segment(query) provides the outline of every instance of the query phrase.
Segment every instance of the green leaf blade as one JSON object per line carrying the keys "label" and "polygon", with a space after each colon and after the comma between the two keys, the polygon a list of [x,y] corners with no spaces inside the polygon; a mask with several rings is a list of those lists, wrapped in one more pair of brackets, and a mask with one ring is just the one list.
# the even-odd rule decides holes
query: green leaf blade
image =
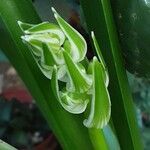
{"label": "green leaf blade", "polygon": [[[131,150],[135,149],[139,150],[143,149],[140,136],[134,109],[133,101],[126,74],[121,52],[115,26],[113,19],[110,2],[110,0],[98,0],[100,1],[94,0],[93,1],[87,0],[81,0],[81,5],[83,9],[84,14],[88,28],[89,33],[92,31],[94,31],[97,40],[106,63],[107,64],[109,73],[111,73],[109,77],[110,82],[109,87],[108,86],[112,104],[112,118],[115,130],[116,130],[117,136],[120,143],[120,145],[121,149],[126,150],[126,149]],[[124,127],[124,129],[121,128]]]}

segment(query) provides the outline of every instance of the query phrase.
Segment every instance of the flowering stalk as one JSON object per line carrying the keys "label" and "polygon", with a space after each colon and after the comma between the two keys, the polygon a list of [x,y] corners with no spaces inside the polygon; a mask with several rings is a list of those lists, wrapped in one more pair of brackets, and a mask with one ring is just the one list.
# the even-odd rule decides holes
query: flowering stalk
{"label": "flowering stalk", "polygon": [[[93,81],[92,82],[93,77],[90,62],[88,70],[84,68],[81,61],[82,57],[78,57],[75,54],[78,52],[70,53],[74,46],[70,46],[70,41],[77,43],[83,44],[79,46],[75,44],[76,48],[75,49],[81,48],[85,50],[83,47],[84,42],[78,41],[79,39],[83,40],[82,36],[79,37],[78,31],[76,36],[71,36],[74,29],[68,33],[71,39],[67,38],[65,31],[60,30],[60,26],[48,23],[37,24],[41,21],[38,16],[30,0],[21,0],[18,4],[18,0],[0,0],[0,19],[1,27],[0,34],[3,37],[0,41],[0,47],[7,56],[17,71],[35,100],[40,110],[44,116],[56,137],[64,150],[81,150],[79,149],[94,150],[119,150],[119,145],[115,135],[111,129],[109,125],[108,125],[102,129],[90,128],[84,127],[83,122],[85,118],[89,119],[90,110],[90,106],[92,99],[92,89],[94,89],[92,85]],[[66,66],[68,61],[71,61],[74,67],[77,68],[77,72],[85,79],[90,78],[84,83],[88,83],[91,85],[88,92],[85,91],[90,86],[83,86],[84,90],[79,89],[77,83],[74,87],[75,80],[72,76],[71,71],[67,71]],[[78,115],[74,115],[73,113],[69,113],[62,106],[62,104],[68,104],[64,107],[70,108],[73,112],[73,106],[81,106],[85,104],[80,101],[86,101],[86,99],[90,99],[86,107],[86,113]],[[28,22],[33,24],[23,23],[19,22],[22,31],[29,30],[29,32],[25,33],[26,37],[25,39],[29,39],[33,42],[28,42],[24,41],[27,44],[23,44],[20,37],[22,33],[19,27],[15,21],[20,20],[23,22]],[[63,103],[61,104],[55,93],[56,85],[51,86],[53,81],[57,81],[59,86],[59,94]],[[64,61],[64,57],[59,49],[61,49],[67,53],[66,58],[71,58],[71,59]],[[71,99],[67,98],[68,102],[69,103],[65,103],[64,97],[61,94],[67,92],[67,97],[71,97]],[[64,22],[63,28],[68,30],[68,26]],[[77,88],[80,92],[73,92],[72,90]],[[46,34],[46,39],[44,35],[47,31],[51,34]],[[81,55],[85,57],[84,53],[82,51]],[[77,104],[79,98],[79,105]],[[30,12],[30,15],[26,12]],[[33,38],[28,38],[30,36]],[[40,37],[38,41],[38,36]],[[76,60],[80,58],[79,61]],[[41,32],[45,31],[45,33]],[[75,99],[75,101],[71,100]]]}

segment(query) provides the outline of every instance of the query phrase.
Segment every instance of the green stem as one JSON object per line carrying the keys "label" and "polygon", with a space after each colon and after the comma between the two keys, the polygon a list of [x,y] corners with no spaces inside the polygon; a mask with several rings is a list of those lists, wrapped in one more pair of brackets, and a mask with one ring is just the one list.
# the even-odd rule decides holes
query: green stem
{"label": "green stem", "polygon": [[103,130],[102,129],[98,129],[93,128],[89,129],[89,134],[93,145],[95,150],[110,150],[107,143],[105,138],[103,134]]}

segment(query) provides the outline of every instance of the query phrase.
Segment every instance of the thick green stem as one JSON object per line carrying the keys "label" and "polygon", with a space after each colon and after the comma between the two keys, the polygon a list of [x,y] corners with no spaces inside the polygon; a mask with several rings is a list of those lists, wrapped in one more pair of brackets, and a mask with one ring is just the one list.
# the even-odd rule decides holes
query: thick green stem
{"label": "thick green stem", "polygon": [[89,130],[89,134],[93,145],[95,149],[96,150],[109,150],[109,148],[105,139],[104,135],[103,134],[103,130],[99,129],[92,128],[90,129]]}

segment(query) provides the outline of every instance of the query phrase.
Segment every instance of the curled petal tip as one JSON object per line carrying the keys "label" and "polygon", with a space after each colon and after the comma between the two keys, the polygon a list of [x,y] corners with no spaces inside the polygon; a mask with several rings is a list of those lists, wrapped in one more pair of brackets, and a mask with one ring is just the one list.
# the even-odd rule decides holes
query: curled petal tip
{"label": "curled petal tip", "polygon": [[57,72],[57,66],[55,65],[53,67]]}
{"label": "curled petal tip", "polygon": [[91,31],[91,36],[93,39],[94,35],[94,31]]}
{"label": "curled petal tip", "polygon": [[17,22],[19,26],[23,23],[22,22],[18,20]]}
{"label": "curled petal tip", "polygon": [[57,13],[54,7],[51,7],[52,12],[55,14],[57,14]]}
{"label": "curled petal tip", "polygon": [[21,36],[21,39],[24,40],[25,40],[25,36]]}
{"label": "curled petal tip", "polygon": [[30,32],[26,30],[24,32],[25,34],[29,34]]}
{"label": "curled petal tip", "polygon": [[55,19],[57,20],[58,16],[57,14],[54,14]]}
{"label": "curled petal tip", "polygon": [[98,61],[97,57],[95,55],[93,58],[93,61]]}
{"label": "curled petal tip", "polygon": [[21,39],[28,42],[29,40],[30,39],[26,36],[21,36]]}

